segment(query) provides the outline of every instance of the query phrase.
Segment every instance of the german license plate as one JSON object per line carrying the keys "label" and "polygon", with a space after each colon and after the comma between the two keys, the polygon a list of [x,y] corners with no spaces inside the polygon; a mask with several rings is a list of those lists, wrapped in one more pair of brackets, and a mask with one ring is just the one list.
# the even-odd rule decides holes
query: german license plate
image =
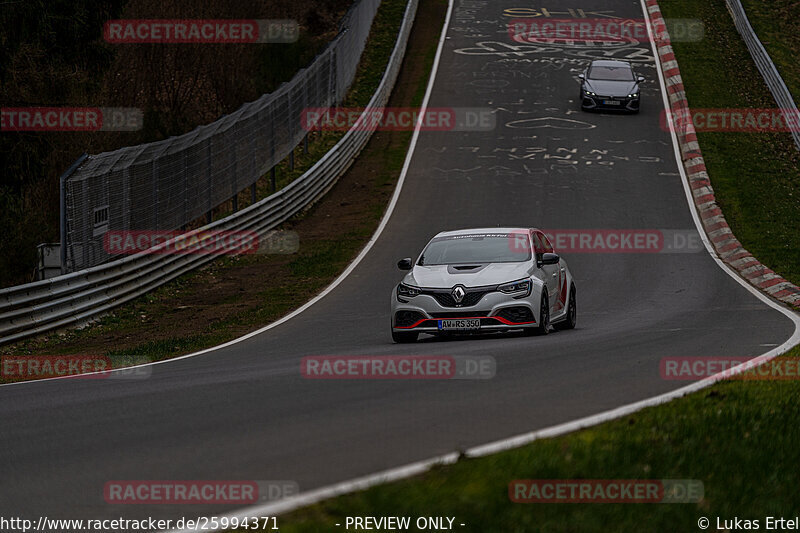
{"label": "german license plate", "polygon": [[604,105],[620,105],[621,103],[620,101],[612,100],[604,100]]}
{"label": "german license plate", "polygon": [[438,329],[443,331],[450,330],[476,330],[480,329],[480,319],[444,319],[438,321]]}

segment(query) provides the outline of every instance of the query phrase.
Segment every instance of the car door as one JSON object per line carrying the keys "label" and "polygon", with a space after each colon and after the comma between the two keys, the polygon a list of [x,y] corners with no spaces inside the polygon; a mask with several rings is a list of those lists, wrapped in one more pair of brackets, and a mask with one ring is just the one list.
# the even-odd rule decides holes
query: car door
{"label": "car door", "polygon": [[[555,309],[554,305],[557,299],[558,293],[560,269],[560,265],[543,265],[540,267],[541,271],[541,276],[547,288],[549,305],[551,310],[551,315]],[[553,248],[546,236],[540,231],[534,232],[534,243],[537,254],[537,260],[541,258],[542,254],[547,253],[553,253]]]}
{"label": "car door", "polygon": [[[554,288],[554,293],[550,301],[552,304],[552,311],[554,315],[561,313],[564,309],[566,305],[567,293],[567,277],[566,268],[564,260],[560,258],[558,265],[551,265],[557,272],[557,276],[553,276],[557,281]],[[558,253],[553,247],[547,236],[543,234],[542,241],[545,249],[550,253]]]}

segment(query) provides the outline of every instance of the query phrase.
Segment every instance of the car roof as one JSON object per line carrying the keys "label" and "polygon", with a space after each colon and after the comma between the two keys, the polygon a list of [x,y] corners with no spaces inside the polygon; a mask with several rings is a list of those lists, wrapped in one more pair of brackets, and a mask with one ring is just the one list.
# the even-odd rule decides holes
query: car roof
{"label": "car roof", "polygon": [[631,66],[629,62],[617,60],[593,60],[590,66],[612,67],[616,68],[620,68],[624,67],[631,68]]}
{"label": "car roof", "polygon": [[456,230],[444,231],[437,234],[436,237],[440,237],[471,234],[478,233],[478,234],[485,233],[520,233],[529,231],[532,228],[508,227],[484,227],[482,228],[473,228]]}

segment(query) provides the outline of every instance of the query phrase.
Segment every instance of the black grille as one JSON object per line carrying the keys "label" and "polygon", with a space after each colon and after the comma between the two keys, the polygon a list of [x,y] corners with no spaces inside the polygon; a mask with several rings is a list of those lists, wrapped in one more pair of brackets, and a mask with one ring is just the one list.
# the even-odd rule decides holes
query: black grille
{"label": "black grille", "polygon": [[534,321],[534,317],[529,307],[519,306],[517,307],[513,307],[505,308],[498,312],[496,315],[512,322],[530,322]]}
{"label": "black grille", "polygon": [[495,291],[497,287],[480,287],[482,288],[465,289],[466,294],[460,303],[456,302],[452,294],[452,289],[433,289],[422,290],[420,294],[425,294],[433,296],[442,307],[470,307],[475,305],[480,302],[485,295]]}
{"label": "black grille", "polygon": [[412,325],[425,317],[422,313],[415,311],[398,311],[395,315],[395,327],[407,327]]}
{"label": "black grille", "polygon": [[488,311],[464,311],[460,312],[453,312],[431,313],[431,317],[439,319],[459,318],[472,317],[484,317],[488,316]]}

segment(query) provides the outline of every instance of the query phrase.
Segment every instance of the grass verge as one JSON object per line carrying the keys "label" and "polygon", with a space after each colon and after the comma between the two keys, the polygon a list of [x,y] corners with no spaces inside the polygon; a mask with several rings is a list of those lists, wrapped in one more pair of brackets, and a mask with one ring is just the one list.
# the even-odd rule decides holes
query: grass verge
{"label": "grass verge", "polygon": [[756,0],[743,0],[742,3],[753,28],[766,49],[793,96],[796,102],[800,101],[800,70],[798,66],[797,55],[800,50],[800,34],[797,30],[797,25],[800,20],[800,3],[794,0],[772,0],[768,2]]}
{"label": "grass verge", "polygon": [[[456,531],[495,533],[535,532],[632,532],[699,531],[697,524],[701,516],[709,519],[715,532],[716,520],[739,518],[759,521],[760,527],[766,529],[765,516],[795,518],[800,504],[797,489],[797,444],[800,428],[796,421],[800,399],[800,381],[796,378],[789,381],[727,381],[660,406],[648,408],[617,420],[556,438],[544,439],[516,449],[477,459],[463,459],[452,465],[436,467],[423,475],[329,500],[278,518],[281,531],[295,533],[338,531],[336,523],[344,524],[345,517],[382,516],[420,517],[437,516],[453,517]],[[698,503],[511,503],[508,486],[515,479],[637,479],[641,480],[690,479],[702,481],[705,495]],[[800,347],[786,354],[798,363]]]}
{"label": "grass verge", "polygon": [[[59,332],[4,347],[0,353],[8,355],[99,355],[111,357],[113,366],[124,366],[134,359],[161,360],[185,354],[230,340],[272,322],[308,301],[341,273],[362,248],[379,223],[399,176],[412,133],[408,131],[376,132],[353,165],[326,197],[307,212],[285,224],[282,228],[298,232],[301,250],[295,255],[259,255],[219,258],[204,268],[184,276],[118,309],[86,328]],[[404,64],[389,103],[395,107],[417,106],[421,103],[447,5],[444,0],[423,0],[420,4]],[[405,0],[385,0],[379,9],[360,69],[349,102],[366,102],[376,86],[389,56],[406,4]]]}
{"label": "grass verge", "polygon": [[[716,196],[729,225],[739,241],[761,262],[796,284],[800,284],[800,153],[796,149],[789,133],[698,132],[699,142]],[[705,38],[698,42],[672,42],[681,72],[689,104],[693,108],[776,108],[776,104],[735,27],[724,0],[660,0],[660,7],[665,18],[697,18],[705,24]],[[774,22],[766,9],[749,12],[755,28],[762,28]],[[787,58],[800,56],[800,40],[794,38],[785,40]],[[778,0],[770,3],[774,10],[794,4],[789,0]],[[797,72],[795,60],[792,71]]]}

